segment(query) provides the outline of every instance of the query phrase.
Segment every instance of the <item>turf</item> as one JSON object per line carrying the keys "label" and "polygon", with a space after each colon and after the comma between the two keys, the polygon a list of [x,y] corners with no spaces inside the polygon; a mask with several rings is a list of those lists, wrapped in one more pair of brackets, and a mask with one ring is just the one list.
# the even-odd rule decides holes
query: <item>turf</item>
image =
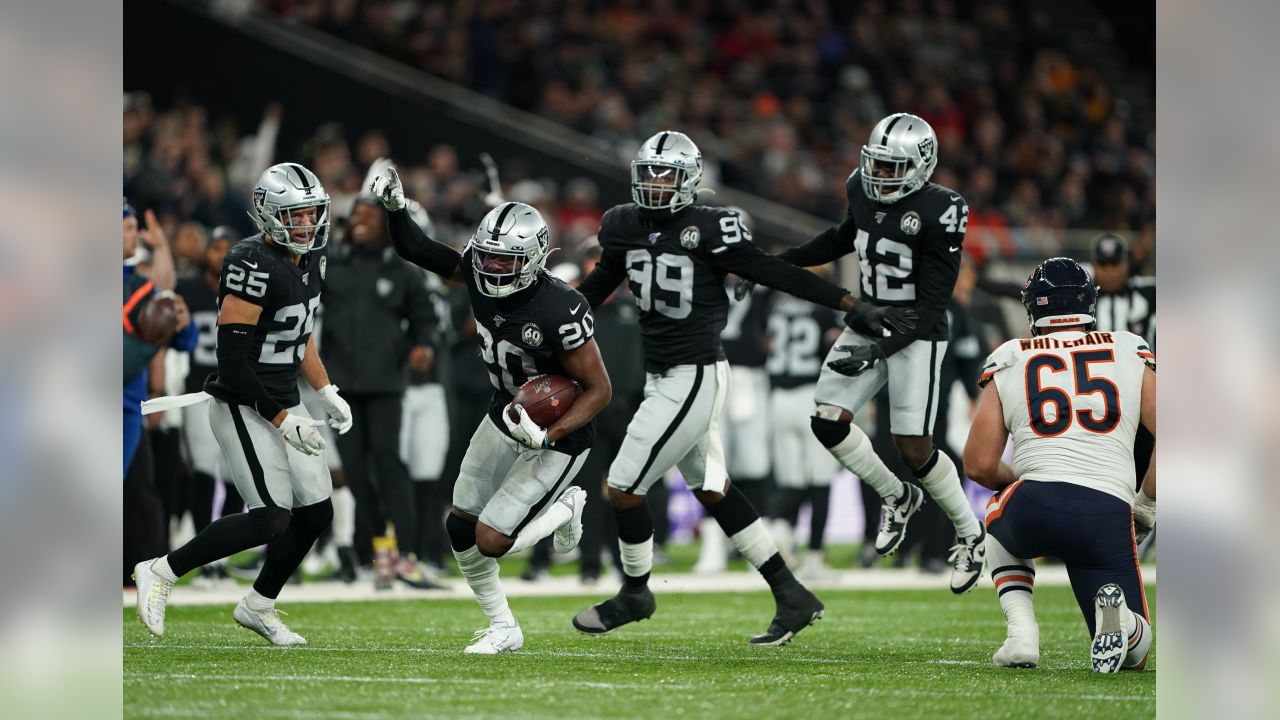
{"label": "turf", "polygon": [[957,599],[945,591],[826,591],[827,617],[784,648],[750,648],[744,640],[765,627],[774,607],[768,593],[660,595],[655,617],[605,637],[585,637],[572,630],[568,618],[592,601],[581,598],[516,598],[511,603],[525,631],[526,645],[519,653],[494,657],[465,656],[460,652],[483,621],[478,607],[470,601],[439,600],[282,605],[288,624],[312,642],[307,648],[276,649],[230,620],[231,606],[170,607],[165,638],[151,639],[128,608],[124,612],[124,717],[259,718],[563,718],[924,717],[973,718],[1083,717],[1099,713],[1128,718],[1155,716],[1155,657],[1146,672],[1099,676],[1088,671],[1087,633],[1068,588],[1037,588],[1042,667],[1033,671],[992,668],[989,657],[1003,639],[1003,621],[993,592],[985,587]]}

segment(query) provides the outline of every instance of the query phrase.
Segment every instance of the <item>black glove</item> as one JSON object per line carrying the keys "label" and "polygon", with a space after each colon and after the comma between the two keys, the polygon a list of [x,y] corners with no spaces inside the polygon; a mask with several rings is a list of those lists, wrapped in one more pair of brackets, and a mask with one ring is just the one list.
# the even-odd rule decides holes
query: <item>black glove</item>
{"label": "black glove", "polygon": [[875,305],[864,301],[859,301],[845,317],[845,324],[856,332],[861,330],[854,321],[855,317],[874,332],[884,337],[888,337],[892,334],[910,335],[916,331],[918,315],[915,309]]}
{"label": "black glove", "polygon": [[734,297],[735,301],[740,301],[750,294],[757,283],[744,279],[740,279],[735,283],[734,290]]}
{"label": "black glove", "polygon": [[857,376],[874,368],[877,363],[886,359],[883,351],[878,344],[872,343],[863,345],[837,345],[834,350],[850,353],[847,357],[831,361],[826,365],[838,373],[848,376]]}

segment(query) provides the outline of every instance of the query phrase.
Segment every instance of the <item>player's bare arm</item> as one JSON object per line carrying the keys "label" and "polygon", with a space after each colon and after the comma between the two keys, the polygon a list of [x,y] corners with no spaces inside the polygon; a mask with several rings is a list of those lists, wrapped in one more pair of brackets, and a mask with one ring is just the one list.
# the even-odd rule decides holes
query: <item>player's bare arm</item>
{"label": "player's bare arm", "polygon": [[590,274],[579,283],[577,289],[586,299],[593,309],[603,303],[626,277],[625,267],[620,252],[615,250],[605,250],[601,255],[600,260]]}
{"label": "player's bare arm", "polygon": [[988,489],[999,491],[1016,481],[1012,469],[1001,460],[1008,436],[1008,431],[1005,425],[1002,406],[997,388],[994,383],[987,383],[980,394],[977,410],[966,443],[963,456],[964,471],[968,477]]}
{"label": "player's bare arm", "polygon": [[313,335],[308,338],[304,355],[301,365],[301,373],[313,389],[319,390],[330,384],[329,377],[316,349],[315,336]]}
{"label": "player's bare arm", "polygon": [[584,391],[563,416],[547,429],[547,441],[552,443],[582,427],[607,406],[612,396],[611,382],[594,338],[576,348],[559,356],[567,374],[581,384]]}

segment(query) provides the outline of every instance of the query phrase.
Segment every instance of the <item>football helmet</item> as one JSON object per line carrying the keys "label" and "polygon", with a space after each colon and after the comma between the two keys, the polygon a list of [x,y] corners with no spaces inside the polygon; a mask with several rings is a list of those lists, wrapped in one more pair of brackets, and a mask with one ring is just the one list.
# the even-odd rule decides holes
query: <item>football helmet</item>
{"label": "football helmet", "polygon": [[464,250],[470,251],[472,268],[478,289],[487,296],[498,298],[505,297],[529,287],[537,281],[549,255],[549,228],[540,213],[529,205],[518,202],[506,202],[491,210],[483,219]]}
{"label": "football helmet", "polygon": [[631,181],[632,199],[640,207],[652,210],[668,209],[673,213],[695,202],[703,170],[702,156],[698,148],[683,132],[664,131],[651,136],[641,147],[631,165]]}
{"label": "football helmet", "polygon": [[316,175],[298,163],[282,163],[272,166],[262,173],[253,190],[251,217],[264,234],[275,243],[298,255],[324,247],[328,240],[330,199]]}
{"label": "football helmet", "polygon": [[861,148],[860,175],[864,194],[871,200],[887,204],[894,203],[921,188],[930,178],[937,164],[937,138],[930,125],[918,116],[905,113],[897,113],[884,118],[874,128],[867,143]]}
{"label": "football helmet", "polygon": [[1055,257],[1044,261],[1034,269],[1022,293],[1022,302],[1026,310],[1033,335],[1039,335],[1042,328],[1076,325],[1085,325],[1088,331],[1096,325],[1095,312],[1098,290],[1093,278],[1077,261],[1063,257]]}

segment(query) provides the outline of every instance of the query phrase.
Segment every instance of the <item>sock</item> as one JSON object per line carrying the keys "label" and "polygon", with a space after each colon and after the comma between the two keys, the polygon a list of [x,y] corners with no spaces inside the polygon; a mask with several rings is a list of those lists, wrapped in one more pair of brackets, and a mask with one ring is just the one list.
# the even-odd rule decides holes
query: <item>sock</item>
{"label": "sock", "polygon": [[1126,623],[1128,640],[1128,651],[1122,667],[1129,668],[1141,665],[1145,662],[1153,640],[1153,632],[1148,621],[1141,614],[1131,611],[1130,623]]}
{"label": "sock", "polygon": [[176,584],[178,577],[171,568],[167,556],[162,556],[152,563],[151,568],[160,578],[170,584]]}
{"label": "sock", "polygon": [[272,608],[275,604],[275,599],[261,594],[255,589],[251,588],[245,597],[246,605],[252,610],[261,612]]}
{"label": "sock", "polygon": [[1016,637],[1028,640],[1038,647],[1039,635],[1033,607],[1034,560],[1018,558],[1011,553],[995,537],[988,533],[985,540],[986,558],[991,569],[991,575],[1007,625],[1009,637]]}
{"label": "sock", "polygon": [[528,523],[522,531],[518,533],[511,548],[507,551],[506,556],[519,552],[532,546],[542,539],[550,535],[558,528],[572,518],[573,510],[565,504],[557,501],[552,503],[545,512]]}
{"label": "sock", "polygon": [[873,488],[884,500],[891,501],[900,498],[904,490],[902,482],[885,464],[875,452],[870,439],[857,425],[849,423],[849,434],[837,444],[828,448],[829,452],[844,466]]}
{"label": "sock", "polygon": [[697,565],[710,570],[723,570],[727,561],[726,536],[714,518],[704,517],[699,524],[699,531],[700,547]]}
{"label": "sock", "polygon": [[496,559],[485,556],[474,545],[462,551],[453,551],[459,568],[486,616],[492,624],[515,625],[516,621],[509,608],[507,600],[499,579],[499,567]]}
{"label": "sock", "polygon": [[193,470],[191,477],[190,500],[189,506],[196,533],[203,530],[213,519],[215,491],[217,481],[209,474]]}
{"label": "sock", "polygon": [[811,512],[810,525],[810,534],[808,546],[810,550],[821,551],[824,545],[825,535],[829,511],[830,487],[811,487],[808,492]]}
{"label": "sock", "polygon": [[654,531],[652,518],[647,502],[642,502],[636,506],[628,508],[613,508],[618,531],[620,556],[623,568],[624,583],[627,588],[641,588],[646,586],[651,572],[653,560]]}
{"label": "sock", "polygon": [[798,584],[782,557],[772,537],[746,496],[734,485],[730,485],[722,500],[707,508],[741,554],[762,574],[775,593]]}
{"label": "sock", "polygon": [[785,560],[794,558],[795,549],[795,536],[792,523],[781,517],[775,517],[768,524],[772,536],[779,551],[783,556]]}
{"label": "sock", "polygon": [[267,598],[276,598],[291,575],[297,570],[317,539],[330,524],[333,517],[332,502],[327,498],[321,502],[293,509],[291,518],[284,534],[267,545],[263,565],[252,587]]}
{"label": "sock", "polygon": [[185,544],[169,553],[167,560],[173,574],[179,578],[196,568],[245,550],[272,542],[284,534],[290,521],[289,510],[265,507],[222,517],[212,523]]}
{"label": "sock", "polygon": [[333,490],[331,499],[333,506],[334,514],[332,525],[333,543],[339,547],[351,547],[354,543],[356,503],[354,496],[348,487],[344,486]]}
{"label": "sock", "polygon": [[980,531],[980,527],[964,493],[957,469],[949,456],[936,449],[928,462],[913,471],[929,495],[951,520],[955,527],[958,538],[975,537]]}

